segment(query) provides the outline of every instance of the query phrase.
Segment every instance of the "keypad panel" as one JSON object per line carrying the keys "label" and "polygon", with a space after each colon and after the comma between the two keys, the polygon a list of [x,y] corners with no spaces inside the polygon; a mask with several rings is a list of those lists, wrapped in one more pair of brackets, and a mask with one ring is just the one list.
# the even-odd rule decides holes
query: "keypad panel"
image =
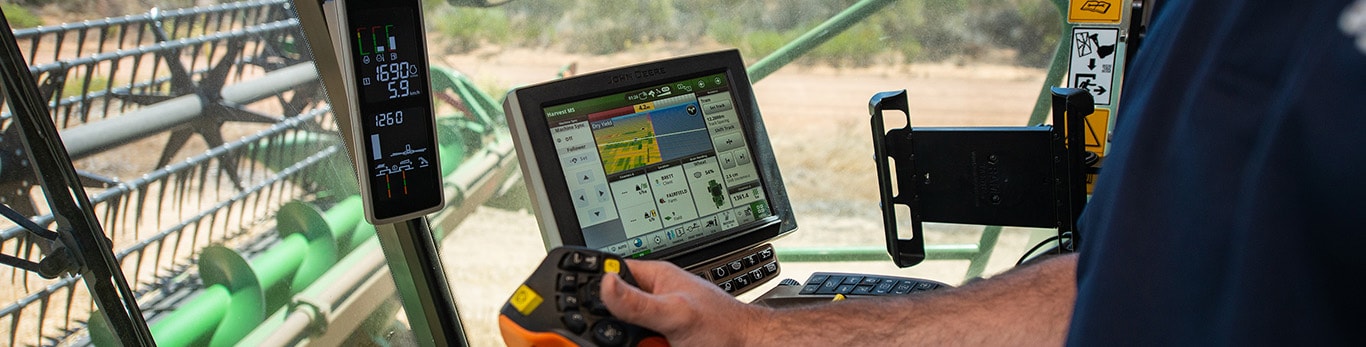
{"label": "keypad panel", "polygon": [[693,268],[695,274],[712,282],[727,292],[736,295],[743,293],[764,283],[778,275],[780,270],[775,251],[771,244],[764,245],[728,256]]}
{"label": "keypad panel", "polygon": [[799,295],[821,295],[842,294],[848,296],[860,295],[865,296],[877,296],[902,295],[934,290],[949,287],[948,285],[938,282],[925,279],[865,274],[825,272],[818,272],[812,274],[804,283]]}

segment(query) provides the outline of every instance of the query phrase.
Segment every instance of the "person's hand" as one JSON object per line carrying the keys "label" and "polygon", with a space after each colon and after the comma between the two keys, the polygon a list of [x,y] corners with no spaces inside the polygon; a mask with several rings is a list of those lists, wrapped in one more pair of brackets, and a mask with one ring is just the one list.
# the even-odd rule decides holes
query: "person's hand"
{"label": "person's hand", "polygon": [[667,338],[672,346],[729,346],[750,345],[753,333],[762,330],[769,313],[769,309],[742,303],[726,293],[713,284],[670,263],[659,261],[644,261],[628,260],[627,265],[639,285],[639,289],[627,284],[614,274],[606,275],[601,284],[601,296],[604,303],[613,315],[627,322],[660,332]]}

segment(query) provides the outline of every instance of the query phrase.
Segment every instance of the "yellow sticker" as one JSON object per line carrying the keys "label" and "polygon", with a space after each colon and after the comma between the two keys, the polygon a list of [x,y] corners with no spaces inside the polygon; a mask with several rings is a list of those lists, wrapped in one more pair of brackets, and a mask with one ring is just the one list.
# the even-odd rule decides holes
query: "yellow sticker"
{"label": "yellow sticker", "polygon": [[836,294],[832,300],[832,302],[835,301],[841,301],[846,299],[846,296],[842,294]]}
{"label": "yellow sticker", "polygon": [[509,303],[523,315],[529,315],[543,302],[543,298],[533,290],[524,284],[517,289],[509,300]]}
{"label": "yellow sticker", "polygon": [[1108,140],[1108,126],[1110,111],[1107,109],[1097,108],[1094,113],[1085,117],[1086,121],[1086,133],[1084,137],[1087,150],[1093,151],[1099,155],[1106,155],[1105,151]]}
{"label": "yellow sticker", "polygon": [[638,113],[638,112],[642,112],[652,110],[654,109],[654,103],[652,102],[645,102],[647,103],[643,103],[634,105],[634,111]]}
{"label": "yellow sticker", "polygon": [[620,263],[617,259],[609,259],[604,260],[603,267],[604,272],[609,273],[620,273]]}
{"label": "yellow sticker", "polygon": [[1094,190],[1095,182],[1098,174],[1086,174],[1086,190],[1088,195],[1093,194]]}
{"label": "yellow sticker", "polygon": [[[1111,110],[1103,108],[1096,108],[1094,113],[1085,117],[1085,132],[1083,136],[1086,150],[1101,156],[1106,156],[1105,152],[1108,142],[1108,124]],[[1087,189],[1087,193],[1090,194],[1094,188],[1095,174],[1088,174],[1086,178]]]}
{"label": "yellow sticker", "polygon": [[1104,156],[1107,143],[1108,143],[1108,126],[1110,110],[1097,107],[1094,113],[1085,117],[1084,132],[1083,136],[1084,140],[1085,149],[1098,155]]}
{"label": "yellow sticker", "polygon": [[1124,0],[1071,0],[1068,12],[1068,21],[1072,23],[1108,23],[1117,24],[1121,22],[1121,15],[1123,11]]}

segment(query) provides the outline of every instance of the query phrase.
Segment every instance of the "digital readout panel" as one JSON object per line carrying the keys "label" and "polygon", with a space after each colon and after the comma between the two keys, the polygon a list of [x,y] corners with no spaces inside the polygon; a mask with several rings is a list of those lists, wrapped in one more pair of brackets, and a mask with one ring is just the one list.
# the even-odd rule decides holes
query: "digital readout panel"
{"label": "digital readout panel", "polygon": [[358,163],[365,163],[368,185],[367,193],[373,213],[373,221],[393,222],[398,217],[411,218],[420,212],[432,212],[443,204],[441,177],[427,73],[426,56],[420,22],[413,8],[390,8],[364,9],[350,8],[348,13],[355,80],[359,103],[357,114],[361,137],[356,140]]}

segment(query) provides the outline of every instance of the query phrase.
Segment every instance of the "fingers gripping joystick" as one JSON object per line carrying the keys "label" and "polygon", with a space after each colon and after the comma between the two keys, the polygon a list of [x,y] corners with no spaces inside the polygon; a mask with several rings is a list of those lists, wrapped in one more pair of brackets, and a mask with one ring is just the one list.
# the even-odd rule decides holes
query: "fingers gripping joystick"
{"label": "fingers gripping joystick", "polygon": [[614,272],[625,282],[632,285],[637,284],[620,256],[586,248],[566,246],[552,249],[543,262],[523,284],[518,287],[500,311],[499,323],[504,340],[510,346],[593,346],[616,347],[667,347],[668,343],[660,334],[616,319],[607,309],[600,298],[600,287],[603,276]]}

